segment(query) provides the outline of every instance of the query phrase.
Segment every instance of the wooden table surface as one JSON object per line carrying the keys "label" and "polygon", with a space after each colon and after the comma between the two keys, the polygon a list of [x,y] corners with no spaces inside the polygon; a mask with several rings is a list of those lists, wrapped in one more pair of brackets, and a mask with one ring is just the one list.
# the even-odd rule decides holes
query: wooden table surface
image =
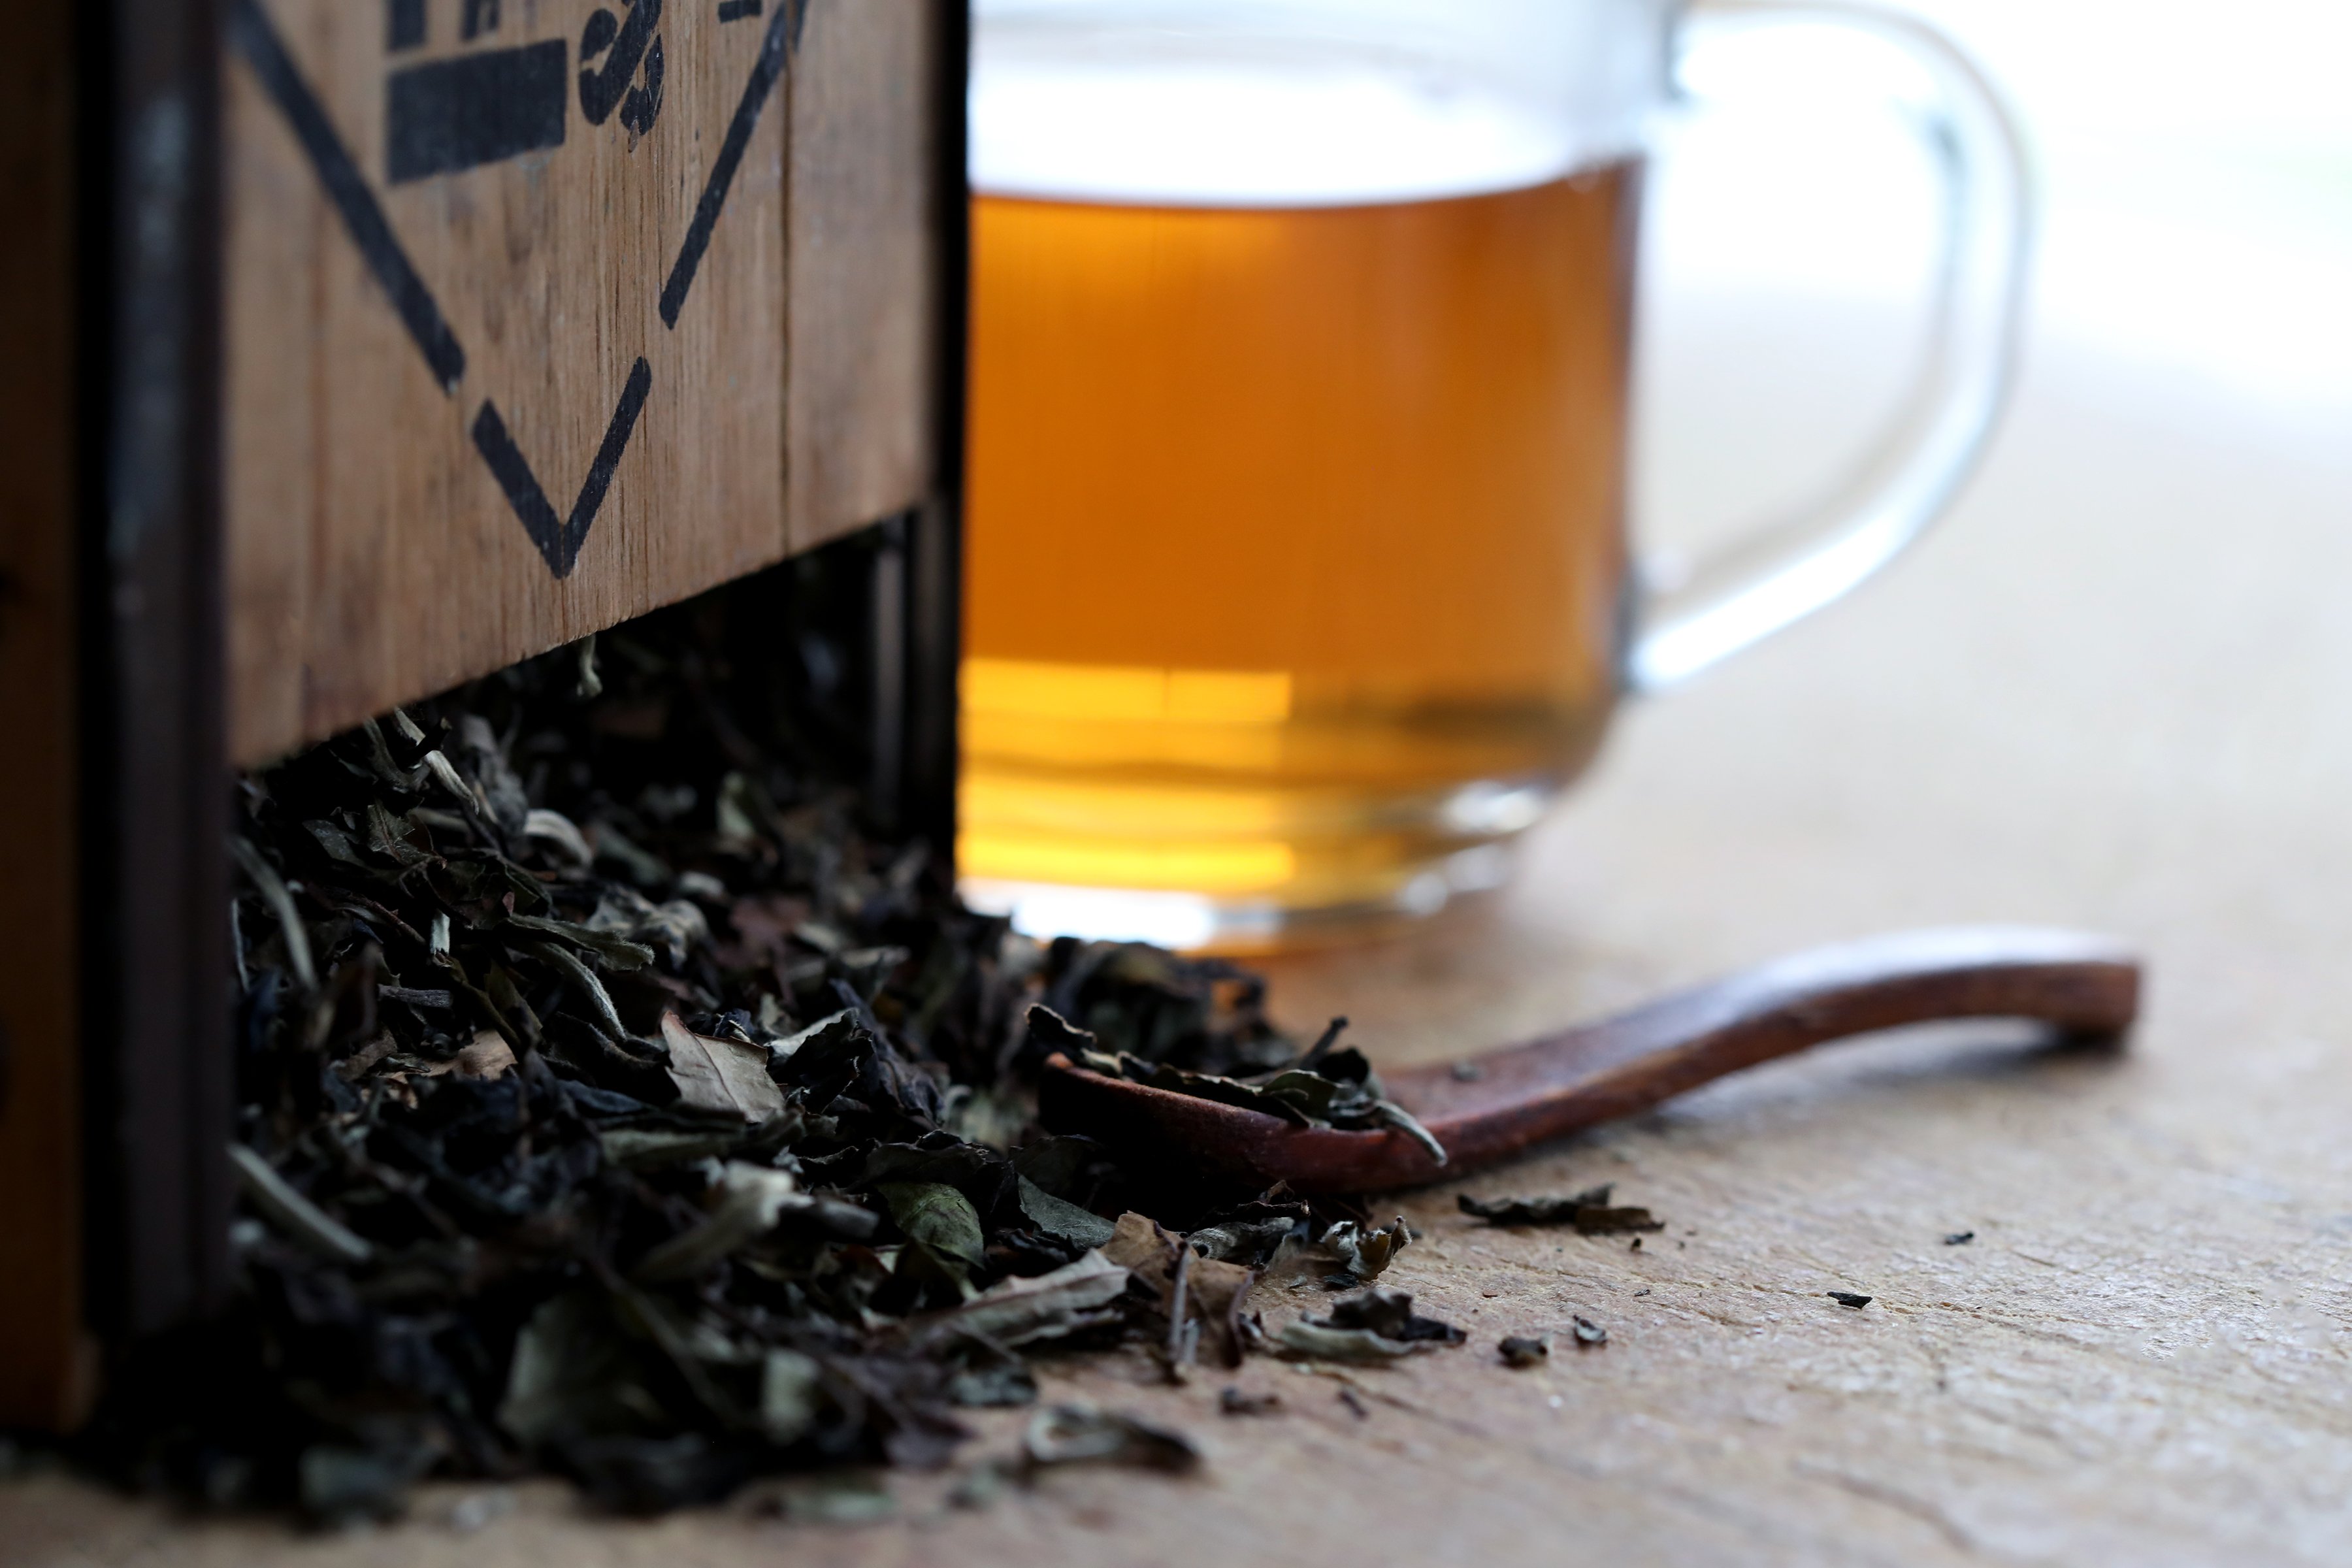
{"label": "wooden table surface", "polygon": [[[1608,1182],[1671,1222],[1645,1243],[1475,1227],[1441,1188],[1402,1205],[1424,1237],[1391,1274],[1474,1342],[1360,1377],[1370,1415],[1350,1415],[1329,1381],[1255,1360],[1238,1381],[1283,1394],[1285,1414],[1254,1420],[1216,1415],[1217,1377],[1164,1389],[1122,1361],[1055,1374],[1048,1389],[1149,1412],[1197,1434],[1212,1456],[1199,1479],[1072,1470],[940,1528],[940,1480],[899,1480],[899,1520],[865,1528],[786,1524],[735,1510],[634,1524],[585,1519],[559,1487],[431,1492],[403,1528],[320,1541],[268,1522],[190,1523],[49,1474],[0,1488],[0,1558],[15,1563],[617,1564],[1349,1562],[2177,1563],[2352,1561],[2352,450],[2330,425],[2044,340],[1994,461],[1949,526],[1868,593],[1688,690],[1632,712],[1573,804],[1534,835],[1515,889],[1403,941],[1279,964],[1277,1001],[1302,1027],[1345,1010],[1381,1060],[1403,1061],[1496,1043],[1800,944],[1908,924],[2011,919],[2102,927],[2144,943],[2153,973],[2147,1025],[2122,1057],[2053,1056],[1996,1026],[1891,1037],[1764,1069],[1469,1185],[1486,1194]],[[1757,329],[1734,384],[1801,372],[1834,393],[1836,355],[1787,353],[1803,322],[1794,308]],[[1578,1313],[1607,1327],[1609,1344],[1517,1373],[1496,1361],[1500,1333],[1559,1331]],[[464,1531],[450,1510],[470,1497],[496,1521]],[[1859,1312],[1830,1301],[1832,1288],[1874,1296]],[[1003,1451],[1014,1428],[997,1422],[976,1452]]]}

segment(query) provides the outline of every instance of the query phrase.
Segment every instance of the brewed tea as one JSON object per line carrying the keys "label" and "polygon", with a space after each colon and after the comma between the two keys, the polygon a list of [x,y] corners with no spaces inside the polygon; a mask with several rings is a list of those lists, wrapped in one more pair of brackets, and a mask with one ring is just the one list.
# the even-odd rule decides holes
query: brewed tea
{"label": "brewed tea", "polygon": [[1612,698],[1622,536],[1628,331],[1638,165],[1622,159],[1509,189],[1335,205],[1160,205],[982,195],[975,206],[961,875],[982,900],[992,882],[1182,891],[1287,911],[1411,903],[1447,858],[1523,826],[1595,742]]}

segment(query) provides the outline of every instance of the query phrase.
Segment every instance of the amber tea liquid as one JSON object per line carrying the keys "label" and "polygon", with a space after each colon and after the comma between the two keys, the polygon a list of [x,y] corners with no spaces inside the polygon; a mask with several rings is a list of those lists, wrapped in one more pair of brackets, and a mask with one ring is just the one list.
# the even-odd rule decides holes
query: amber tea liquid
{"label": "amber tea liquid", "polygon": [[[1638,169],[1621,161],[1505,190],[1350,205],[1215,207],[980,196],[974,215],[961,873],[975,902],[1077,911],[1066,923],[1118,925],[1118,906],[1084,890],[1196,896],[1223,913],[1202,940],[1239,947],[1325,914],[1423,906],[1484,871],[1474,850],[1519,828],[1591,752],[1611,706],[1622,544],[1629,294]],[[1146,916],[1132,933],[1183,941]]]}

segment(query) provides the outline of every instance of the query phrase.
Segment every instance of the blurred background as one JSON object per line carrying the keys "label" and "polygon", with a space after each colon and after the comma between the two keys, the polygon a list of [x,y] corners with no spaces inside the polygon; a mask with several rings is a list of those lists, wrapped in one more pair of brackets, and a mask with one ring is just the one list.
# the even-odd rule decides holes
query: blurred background
{"label": "blurred background", "polygon": [[[2226,8],[2179,0],[1904,0],[1890,7],[1934,23],[1974,55],[2006,92],[2024,127],[2044,213],[2029,317],[2028,379],[2057,356],[2089,354],[2287,427],[2340,427],[2352,388],[2352,97],[2341,85],[2352,51],[2352,8],[2325,0],[2250,0]],[[1798,501],[1837,466],[1830,428],[1865,440],[1864,416],[1902,384],[1938,221],[1924,160],[1840,82],[1839,54],[1821,40],[1781,39],[1772,63],[1772,113],[1700,112],[1680,124],[1651,189],[1641,511],[1653,539],[1699,540],[1759,507]],[[1820,361],[1823,309],[1834,306],[1839,353]],[[1718,380],[1742,364],[1760,373],[1735,394]]]}

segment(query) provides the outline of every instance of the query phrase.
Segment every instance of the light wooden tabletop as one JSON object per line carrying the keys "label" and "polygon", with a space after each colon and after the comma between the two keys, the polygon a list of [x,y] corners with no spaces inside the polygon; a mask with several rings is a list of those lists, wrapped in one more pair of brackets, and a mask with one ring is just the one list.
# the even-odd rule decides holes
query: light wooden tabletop
{"label": "light wooden tabletop", "polygon": [[[1470,1185],[1482,1194],[1609,1182],[1671,1223],[1645,1242],[1476,1228],[1441,1188],[1402,1205],[1425,1236],[1391,1275],[1474,1341],[1360,1379],[1370,1414],[1351,1415],[1329,1381],[1254,1361],[1238,1381],[1283,1394],[1284,1415],[1221,1418],[1214,1377],[1170,1390],[1123,1361],[1058,1374],[1048,1388],[1155,1414],[1198,1435],[1212,1457],[1199,1479],[1072,1470],[940,1527],[940,1480],[901,1480],[899,1521],[859,1529],[785,1524],[730,1511],[618,1525],[576,1514],[561,1488],[431,1493],[404,1528],[319,1542],[268,1523],[189,1524],[49,1475],[0,1488],[0,1558],[14,1563],[570,1563],[1302,1562],[2340,1563],[2352,1558],[2352,1144],[2343,1137],[2352,1067],[2352,454],[2338,423],[2253,405],[2222,389],[2044,339],[1994,461],[1949,526],[1869,592],[1689,689],[1628,714],[1594,777],[1531,841],[1515,889],[1404,941],[1279,964],[1277,1003],[1302,1027],[1345,1010],[1381,1060],[1403,1061],[1498,1042],[1804,943],[1904,925],[1990,919],[2084,924],[2143,942],[2154,978],[2147,1025],[2123,1057],[2053,1057],[1996,1027],[1884,1039],[1764,1069]],[[1797,353],[1807,318],[1793,305],[1754,326],[1722,395],[1799,374],[1836,391],[1837,355]],[[1558,1331],[1580,1313],[1608,1329],[1609,1344],[1511,1373],[1494,1355],[1500,1333]],[[468,1533],[449,1521],[465,1500],[494,1521]],[[1859,1312],[1829,1300],[1832,1288],[1874,1296]],[[1012,1442],[1000,1422],[975,1452]]]}

